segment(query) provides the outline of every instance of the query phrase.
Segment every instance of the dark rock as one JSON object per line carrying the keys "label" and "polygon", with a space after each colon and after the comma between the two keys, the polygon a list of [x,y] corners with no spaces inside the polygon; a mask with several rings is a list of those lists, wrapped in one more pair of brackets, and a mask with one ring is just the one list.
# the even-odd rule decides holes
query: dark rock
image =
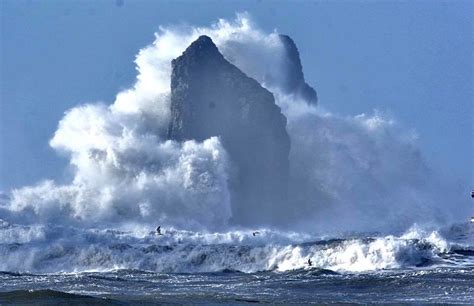
{"label": "dark rock", "polygon": [[230,180],[231,197],[233,213],[236,222],[240,224],[270,223],[275,220],[262,220],[262,216],[270,216],[259,212],[286,201],[288,180],[290,140],[286,130],[286,119],[277,105],[272,94],[225,59],[209,37],[201,36],[187,48],[183,54],[172,62],[171,91],[171,120],[168,132],[168,138],[180,141],[191,139],[201,141],[212,136],[219,136],[236,169],[236,173]]}
{"label": "dark rock", "polygon": [[317,104],[317,94],[315,90],[305,82],[302,66],[298,50],[293,40],[288,35],[279,35],[281,41],[285,50],[285,56],[283,60],[284,69],[285,73],[280,86],[287,94],[294,94],[304,99],[310,104]]}

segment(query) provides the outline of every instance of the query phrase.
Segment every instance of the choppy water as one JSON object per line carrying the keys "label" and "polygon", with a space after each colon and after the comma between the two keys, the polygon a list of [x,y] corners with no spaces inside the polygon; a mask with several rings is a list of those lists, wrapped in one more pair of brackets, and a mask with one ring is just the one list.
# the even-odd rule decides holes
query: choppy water
{"label": "choppy water", "polygon": [[[21,226],[3,222],[1,227],[0,262],[0,303],[39,302],[117,303],[148,302],[234,303],[271,302],[303,303],[310,302],[359,302],[474,303],[474,224],[462,224],[438,231],[425,231],[415,227],[401,235],[354,235],[341,238],[317,238],[311,235],[263,230],[255,237],[250,232],[241,230],[224,233],[196,233],[169,229],[162,237],[146,231],[90,229]],[[307,258],[312,260],[314,266],[308,267]]]}
{"label": "choppy water", "polygon": [[[352,274],[336,273],[326,270],[315,269],[308,271],[241,273],[229,272],[184,274],[157,273],[134,270],[123,270],[99,273],[57,274],[30,275],[26,274],[1,274],[0,278],[3,284],[0,299],[1,303],[34,300],[52,301],[65,300],[87,301],[86,295],[110,301],[131,302],[141,301],[158,302],[228,303],[247,302],[283,302],[290,303],[313,302],[357,302],[361,303],[376,302],[422,302],[451,303],[474,303],[474,267],[466,267],[407,269],[370,273]],[[69,295],[59,293],[66,291]]]}

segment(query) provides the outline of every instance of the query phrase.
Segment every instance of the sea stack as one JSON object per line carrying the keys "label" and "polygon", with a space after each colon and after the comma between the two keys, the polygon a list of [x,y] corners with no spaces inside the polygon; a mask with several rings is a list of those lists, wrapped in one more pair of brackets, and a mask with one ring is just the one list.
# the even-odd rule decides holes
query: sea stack
{"label": "sea stack", "polygon": [[241,224],[268,224],[278,221],[268,213],[274,205],[281,205],[287,203],[287,190],[288,186],[290,141],[286,128],[286,118],[276,104],[272,93],[265,89],[255,80],[249,77],[225,59],[211,39],[206,36],[201,36],[188,47],[181,56],[172,61],[171,90],[171,118],[167,138],[179,141],[192,139],[201,141],[212,136],[219,136],[231,160],[233,171],[229,182],[234,222]]}
{"label": "sea stack", "polygon": [[295,43],[288,35],[279,35],[280,40],[283,45],[284,51],[284,55],[282,63],[284,74],[280,87],[288,94],[293,94],[311,104],[316,105],[318,100],[316,91],[311,86],[306,83],[304,76],[301,62],[299,52]]}

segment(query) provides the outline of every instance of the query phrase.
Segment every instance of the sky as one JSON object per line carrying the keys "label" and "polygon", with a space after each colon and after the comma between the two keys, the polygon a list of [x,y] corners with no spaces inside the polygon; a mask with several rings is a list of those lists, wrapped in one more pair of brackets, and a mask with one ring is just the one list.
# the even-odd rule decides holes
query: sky
{"label": "sky", "polygon": [[110,104],[118,92],[133,85],[136,75],[134,59],[140,49],[153,42],[155,33],[161,26],[209,25],[219,18],[234,19],[236,12],[247,12],[262,29],[269,32],[276,30],[293,38],[299,49],[306,79],[318,92],[320,106],[335,113],[350,115],[378,111],[393,118],[418,135],[420,148],[434,169],[461,182],[468,182],[474,189],[473,60],[473,3],[469,1],[331,1],[143,1],[112,0],[90,1],[43,1],[1,0],[0,5],[1,16],[0,77],[0,190],[7,191],[14,188],[33,184],[45,178],[66,181],[72,177],[66,158],[51,149],[48,143],[65,111],[81,103],[102,101]]}

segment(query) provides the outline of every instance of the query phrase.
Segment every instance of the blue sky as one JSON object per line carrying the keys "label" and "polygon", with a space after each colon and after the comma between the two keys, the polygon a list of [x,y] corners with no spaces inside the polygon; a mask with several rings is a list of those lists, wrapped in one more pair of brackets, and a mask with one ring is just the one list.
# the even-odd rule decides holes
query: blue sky
{"label": "blue sky", "polygon": [[138,50],[153,41],[153,34],[160,25],[208,25],[220,18],[233,19],[236,12],[247,11],[261,28],[267,31],[277,30],[292,37],[299,47],[307,81],[318,91],[321,106],[334,112],[350,115],[378,110],[389,115],[418,133],[420,146],[427,160],[446,175],[466,181],[474,188],[473,63],[473,4],[469,1],[413,1],[407,2],[339,1],[333,2],[303,1],[126,1],[24,1],[2,0],[1,4],[0,121],[0,190],[32,184],[43,178],[67,180],[69,176],[66,161],[49,147],[48,143],[65,111],[79,103],[101,101],[111,104],[117,91],[132,86],[136,74],[133,61]]}

